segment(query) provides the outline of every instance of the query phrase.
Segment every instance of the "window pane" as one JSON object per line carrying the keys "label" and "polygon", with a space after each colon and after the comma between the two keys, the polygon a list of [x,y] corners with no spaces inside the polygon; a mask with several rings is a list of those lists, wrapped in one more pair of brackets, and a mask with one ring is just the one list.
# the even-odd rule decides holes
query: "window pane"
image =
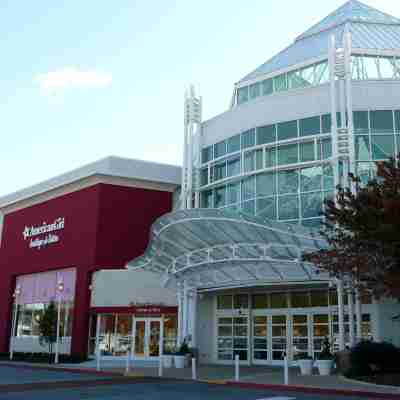
{"label": "window pane", "polygon": [[228,153],[235,152],[240,150],[240,134],[239,134],[232,137],[227,140],[227,151]]}
{"label": "window pane", "polygon": [[323,62],[316,65],[315,66],[315,79],[314,84],[317,85],[327,83],[329,80],[329,73],[328,64],[327,62]]}
{"label": "window pane", "polygon": [[[321,307],[328,306],[328,291],[311,291],[311,306],[314,307]],[[317,322],[328,322],[327,318],[324,317],[326,316],[319,316],[319,318],[315,318],[314,321]]]}
{"label": "window pane", "polygon": [[298,144],[292,144],[290,145],[282,146],[278,148],[278,164],[281,165],[291,164],[298,163]]}
{"label": "window pane", "polygon": [[[400,132],[400,111],[398,110],[396,111],[395,112],[395,116],[396,132]],[[400,64],[399,67],[400,69]]]}
{"label": "window pane", "polygon": [[267,95],[272,94],[273,90],[273,81],[272,79],[268,79],[261,82],[262,90],[262,95]]}
{"label": "window pane", "polygon": [[298,137],[297,126],[297,120],[293,120],[295,121],[291,121],[279,123],[277,125],[278,141],[283,140],[294,138]]}
{"label": "window pane", "polygon": [[213,191],[209,190],[201,193],[201,207],[204,208],[213,208],[212,196],[212,192]]}
{"label": "window pane", "polygon": [[298,170],[292,170],[288,171],[280,171],[278,174],[278,189],[280,194],[293,193],[297,193],[299,184],[299,175]]}
{"label": "window pane", "polygon": [[310,307],[310,297],[308,292],[292,292],[291,295],[291,306],[294,308]]}
{"label": "window pane", "polygon": [[213,149],[212,146],[210,146],[203,149],[202,150],[202,163],[205,163],[211,160],[212,158]]}
{"label": "window pane", "polygon": [[234,204],[240,202],[240,183],[232,183],[234,184],[229,184],[227,187],[227,204]]}
{"label": "window pane", "polygon": [[369,160],[370,158],[370,154],[369,137],[367,136],[357,136],[355,139],[356,155],[356,159],[359,160]]}
{"label": "window pane", "polygon": [[220,309],[232,309],[232,295],[219,295],[217,298],[217,308]]}
{"label": "window pane", "polygon": [[372,133],[377,132],[381,132],[386,133],[393,132],[393,115],[392,111],[386,110],[381,110],[377,111],[370,111],[371,131]]}
{"label": "window pane", "polygon": [[225,140],[214,145],[214,158],[217,158],[225,155],[226,153],[226,144]]}
{"label": "window pane", "polygon": [[302,192],[306,192],[318,190],[321,190],[322,185],[321,187],[322,168],[321,166],[317,166],[315,167],[305,168],[301,170],[300,174],[301,186],[301,190]]}
{"label": "window pane", "polygon": [[240,174],[240,158],[239,156],[228,160],[227,163],[227,176],[235,176]]}
{"label": "window pane", "polygon": [[325,138],[327,139],[318,140],[317,145],[318,154],[317,156],[319,160],[323,159],[327,159],[331,157],[332,155],[332,143],[330,138]]}
{"label": "window pane", "polygon": [[214,175],[214,181],[217,181],[226,178],[226,162],[221,163],[217,164],[213,167],[214,172],[213,177]]}
{"label": "window pane", "polygon": [[242,211],[246,213],[251,215],[255,215],[255,200],[250,200],[242,203]]}
{"label": "window pane", "polygon": [[334,182],[333,169],[331,165],[329,164],[323,166],[323,184],[324,190],[329,190],[334,188]]}
{"label": "window pane", "polygon": [[313,117],[302,119],[299,120],[299,124],[300,136],[314,135],[320,133],[320,118],[318,115],[317,117]]}
{"label": "window pane", "polygon": [[279,218],[281,220],[294,219],[298,219],[299,217],[299,200],[297,195],[288,195],[284,196],[279,196],[278,200]]}
{"label": "window pane", "polygon": [[240,104],[241,104],[248,101],[248,87],[242,87],[244,88],[239,88],[237,91],[237,103]]}
{"label": "window pane", "polygon": [[314,142],[307,142],[303,143],[300,143],[300,160],[301,162],[314,161],[315,159],[315,155]]}
{"label": "window pane", "polygon": [[276,92],[283,91],[287,90],[287,75],[285,74],[283,74],[273,78],[273,84],[275,93]]}
{"label": "window pane", "polygon": [[214,199],[214,204],[215,208],[217,208],[222,207],[226,205],[226,187],[224,186],[220,188],[218,188],[215,190]]}
{"label": "window pane", "polygon": [[257,83],[250,85],[249,90],[249,98],[252,99],[253,99],[260,96],[260,84],[258,81]]}
{"label": "window pane", "polygon": [[373,56],[364,56],[362,62],[363,60],[363,65],[364,69],[365,79],[379,79],[378,66],[378,62],[377,57]]}
{"label": "window pane", "polygon": [[322,193],[320,192],[316,192],[314,193],[304,194],[301,196],[302,206],[302,217],[305,218],[317,217],[322,215]]}
{"label": "window pane", "polygon": [[[234,295],[234,307],[235,309],[248,308],[248,295],[246,294],[240,294],[238,295]],[[242,323],[246,321],[247,320],[243,319]]]}
{"label": "window pane", "polygon": [[381,74],[381,78],[384,79],[391,79],[395,78],[395,64],[394,57],[380,57],[379,60],[380,67],[379,69]]}
{"label": "window pane", "polygon": [[269,148],[265,150],[265,167],[267,168],[274,167],[276,164],[276,149],[274,148]]}
{"label": "window pane", "polygon": [[394,139],[394,135],[371,135],[372,144],[372,156],[374,160],[387,159],[395,154]]}
{"label": "window pane", "polygon": [[264,168],[263,163],[263,149],[259,149],[255,151],[255,155],[256,161],[255,159],[256,166],[256,170],[262,169]]}
{"label": "window pane", "polygon": [[[268,298],[266,294],[256,294],[252,296],[252,308],[257,309],[264,308],[268,308]],[[267,323],[266,318],[262,320],[262,323]],[[260,322],[258,319],[257,321],[255,316],[255,322],[260,323]]]}
{"label": "window pane", "polygon": [[251,199],[255,197],[255,179],[253,176],[243,180],[242,185],[242,200],[246,200]]}
{"label": "window pane", "polygon": [[322,133],[330,133],[331,131],[331,114],[326,114],[322,115]]}
{"label": "window pane", "polygon": [[263,218],[275,220],[277,219],[276,201],[276,197],[268,197],[266,198],[261,198],[257,199],[257,215]]}
{"label": "window pane", "polygon": [[366,111],[357,111],[353,112],[353,119],[354,129],[355,133],[368,133],[369,131],[368,118],[368,112]]}
{"label": "window pane", "polygon": [[207,185],[208,183],[208,168],[204,168],[206,169],[202,169],[200,173],[200,178],[201,186]]}
{"label": "window pane", "polygon": [[256,189],[257,197],[260,197],[269,196],[276,193],[276,184],[275,173],[263,173],[256,176]]}
{"label": "window pane", "polygon": [[[286,293],[271,293],[270,296],[271,304],[271,308],[287,308],[288,306],[287,301],[287,297]],[[273,316],[273,323],[280,323],[285,324],[287,320],[283,319],[278,319],[277,316]]]}
{"label": "window pane", "polygon": [[262,144],[271,143],[276,141],[276,126],[275,125],[271,125],[267,126],[257,127],[257,144]]}
{"label": "window pane", "polygon": [[255,170],[255,153],[252,151],[244,154],[244,172],[250,172]]}
{"label": "window pane", "polygon": [[255,131],[256,130],[252,129],[242,133],[241,138],[241,145],[242,149],[245,148],[251,147],[255,145]]}

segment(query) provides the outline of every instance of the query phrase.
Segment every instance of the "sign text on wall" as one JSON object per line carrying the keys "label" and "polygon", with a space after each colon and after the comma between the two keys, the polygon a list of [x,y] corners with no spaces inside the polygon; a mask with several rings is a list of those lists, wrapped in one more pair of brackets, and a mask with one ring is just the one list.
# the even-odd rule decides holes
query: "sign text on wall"
{"label": "sign text on wall", "polygon": [[65,217],[58,217],[53,223],[49,224],[44,221],[41,225],[37,226],[25,226],[25,227],[22,233],[25,240],[29,239],[29,247],[41,249],[42,247],[59,242],[59,236],[55,232],[59,231],[64,229],[65,223]]}

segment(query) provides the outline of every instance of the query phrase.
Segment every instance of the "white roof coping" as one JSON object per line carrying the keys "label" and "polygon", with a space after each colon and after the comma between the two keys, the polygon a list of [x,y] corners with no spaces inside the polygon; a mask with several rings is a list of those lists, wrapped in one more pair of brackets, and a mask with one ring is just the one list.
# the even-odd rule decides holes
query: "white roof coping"
{"label": "white roof coping", "polygon": [[0,208],[4,207],[49,191],[91,176],[99,175],[162,183],[179,186],[181,182],[181,167],[172,165],[134,159],[109,156],[57,176],[7,195],[0,197]]}

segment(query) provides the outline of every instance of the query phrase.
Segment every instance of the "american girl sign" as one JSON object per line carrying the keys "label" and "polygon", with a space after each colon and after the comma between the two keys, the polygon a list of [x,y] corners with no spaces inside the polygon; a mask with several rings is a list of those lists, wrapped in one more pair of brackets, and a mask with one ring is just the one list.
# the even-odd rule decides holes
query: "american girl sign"
{"label": "american girl sign", "polygon": [[65,226],[65,217],[58,217],[54,222],[49,224],[44,221],[41,225],[35,226],[25,226],[25,227],[22,233],[25,241],[29,239],[29,248],[35,248],[40,249],[49,245],[59,242],[59,236],[56,232],[63,230]]}

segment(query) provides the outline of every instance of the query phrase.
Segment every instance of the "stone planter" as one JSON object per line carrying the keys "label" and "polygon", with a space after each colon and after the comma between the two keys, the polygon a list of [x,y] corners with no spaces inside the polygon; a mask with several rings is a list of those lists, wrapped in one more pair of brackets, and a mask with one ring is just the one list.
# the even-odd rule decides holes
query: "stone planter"
{"label": "stone planter", "polygon": [[176,355],[175,354],[174,359],[175,368],[185,368],[186,356],[184,355]]}
{"label": "stone planter", "polygon": [[318,360],[316,363],[317,368],[318,366],[319,374],[322,376],[326,376],[330,375],[332,370],[333,364],[333,360],[331,359],[329,360]]}
{"label": "stone planter", "polygon": [[173,360],[174,356],[172,355],[163,355],[163,366],[166,368],[171,368],[173,365]]}
{"label": "stone planter", "polygon": [[302,375],[312,375],[312,372],[314,361],[310,359],[301,359],[297,361],[300,368],[301,374]]}

